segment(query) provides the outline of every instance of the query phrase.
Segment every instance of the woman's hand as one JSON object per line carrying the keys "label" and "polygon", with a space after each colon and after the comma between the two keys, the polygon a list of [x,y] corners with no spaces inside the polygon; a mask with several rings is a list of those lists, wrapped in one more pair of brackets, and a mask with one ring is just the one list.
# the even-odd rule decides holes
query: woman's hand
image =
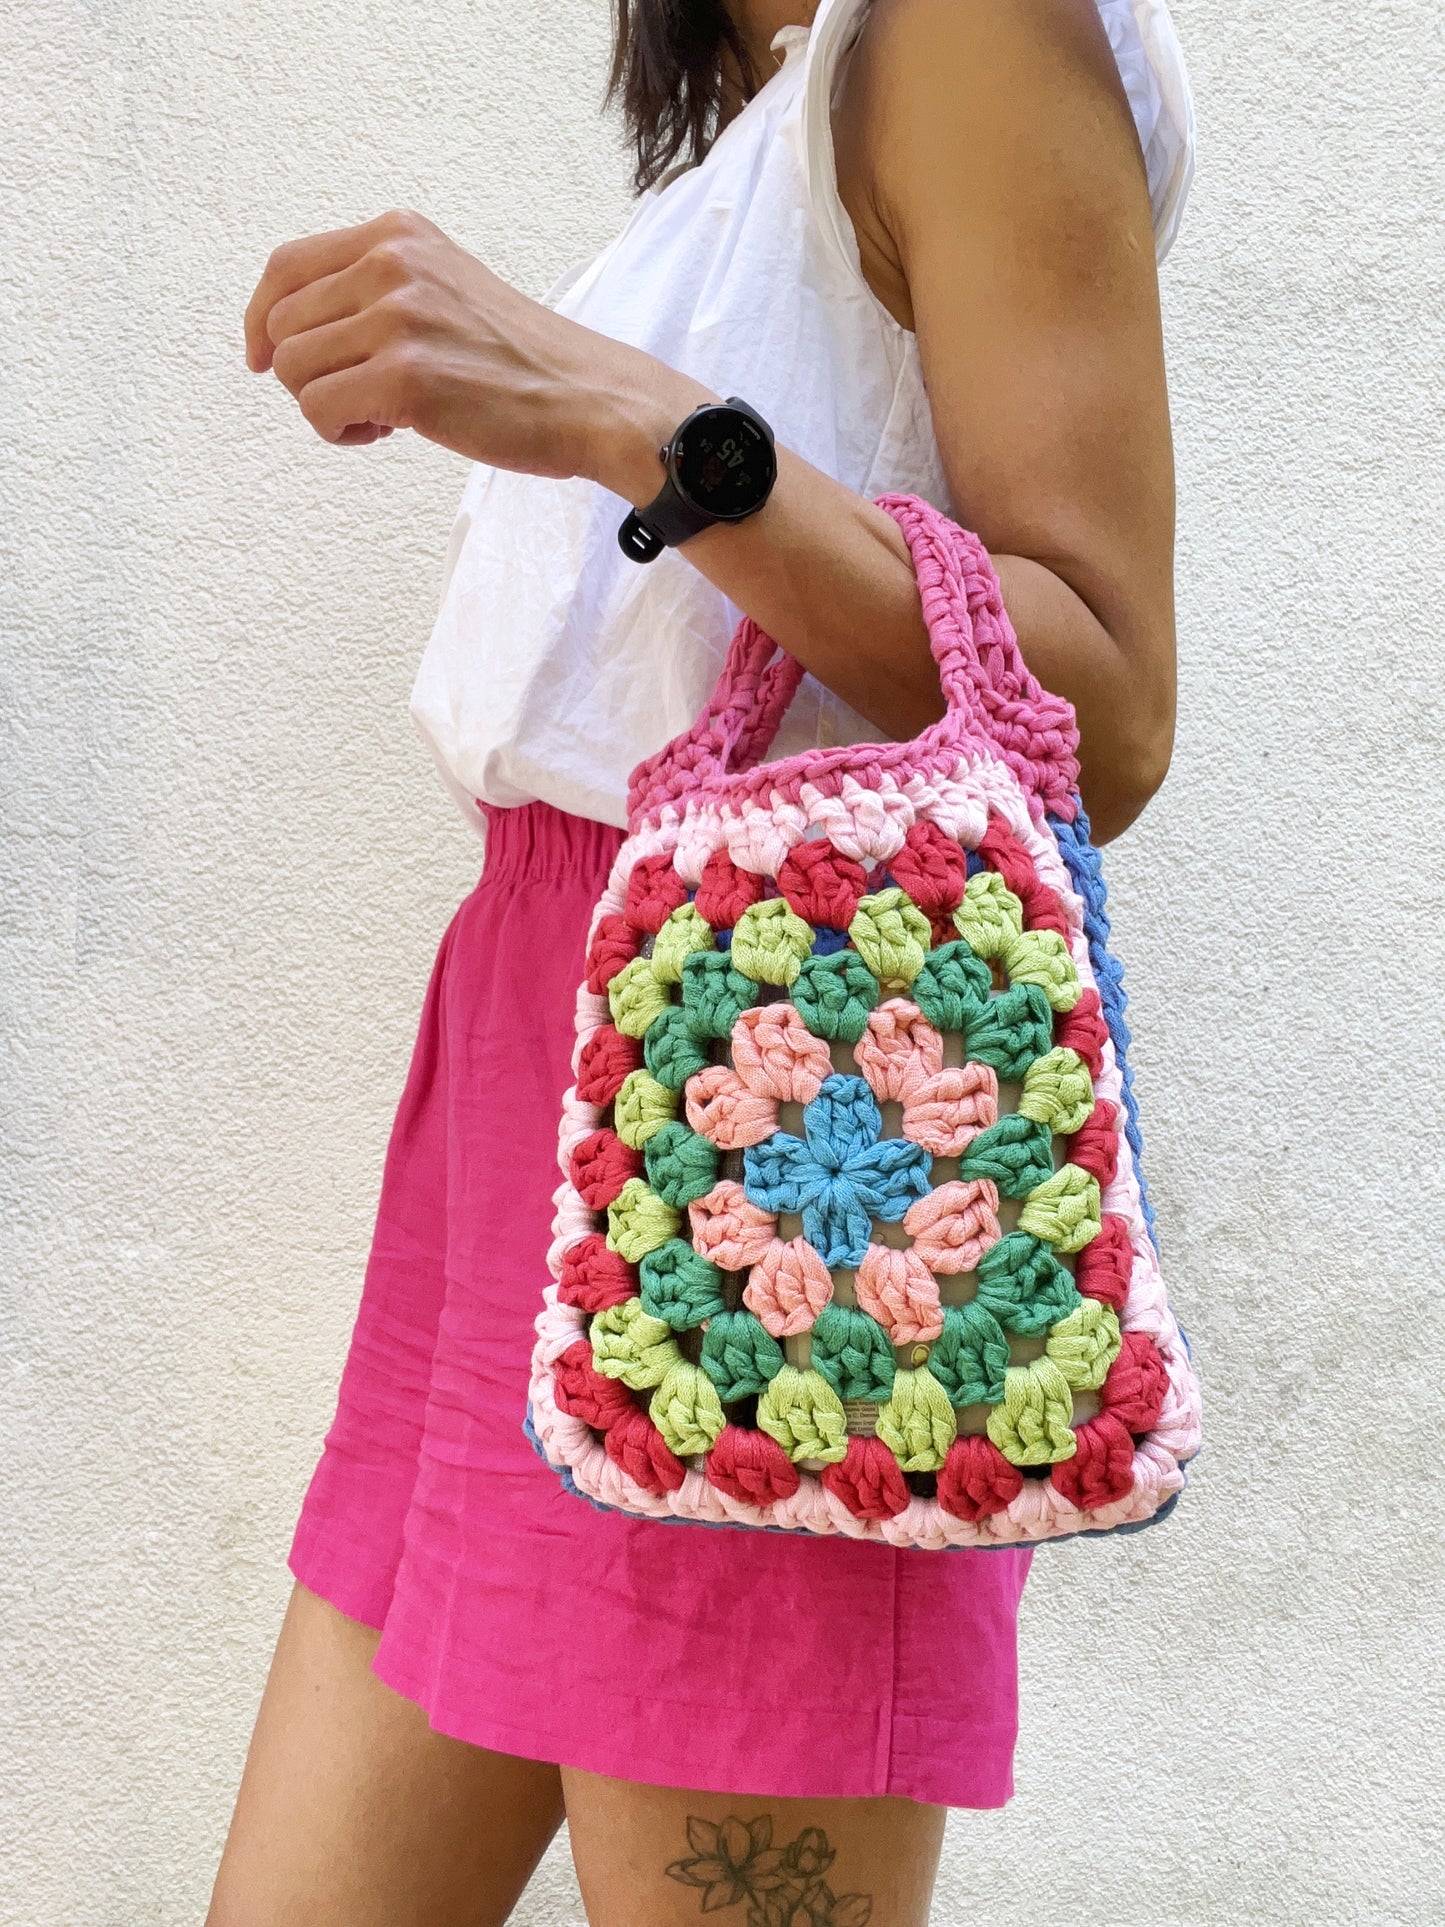
{"label": "woman's hand", "polygon": [[359,226],[290,242],[273,252],[246,312],[247,365],[257,373],[272,369],[321,438],[337,445],[368,445],[398,428],[409,428],[458,453],[493,466],[553,477],[586,476],[639,504],[652,498],[663,478],[656,450],[684,415],[711,395],[706,389],[637,351],[569,321],[516,291],[418,214],[394,212]]}

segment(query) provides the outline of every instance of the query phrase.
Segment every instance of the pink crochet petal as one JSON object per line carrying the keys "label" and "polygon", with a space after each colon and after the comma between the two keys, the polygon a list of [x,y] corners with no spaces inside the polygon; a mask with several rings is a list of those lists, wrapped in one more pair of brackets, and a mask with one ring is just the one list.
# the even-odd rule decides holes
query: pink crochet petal
{"label": "pink crochet petal", "polygon": [[809,1329],[833,1296],[833,1281],[818,1252],[804,1239],[798,1238],[786,1243],[775,1239],[759,1261],[752,1266],[742,1302],[755,1313],[768,1332],[776,1338],[793,1337]]}
{"label": "pink crochet petal", "polygon": [[980,1180],[970,1182],[954,1181],[939,1187],[912,1205],[904,1220],[905,1230],[914,1238],[913,1250],[934,1273],[946,1276],[973,1272],[984,1254],[1002,1236],[998,1218],[999,1195],[992,1181]]}
{"label": "pink crochet petal", "polygon": [[870,1244],[856,1273],[855,1289],[858,1307],[882,1325],[895,1345],[932,1341],[942,1333],[944,1320],[936,1279],[916,1249],[903,1251]]}
{"label": "pink crochet petal", "polygon": [[937,1156],[960,1156],[977,1133],[997,1123],[998,1080],[994,1069],[982,1063],[969,1062],[960,1067],[943,1069],[917,1083],[904,1102],[902,1134]]}
{"label": "pink crochet petal", "polygon": [[716,1064],[697,1073],[687,1081],[685,1103],[687,1120],[692,1127],[725,1152],[759,1144],[778,1130],[777,1100],[755,1094],[744,1083],[733,1068]]}
{"label": "pink crochet petal", "polygon": [[942,1035],[927,1022],[916,1004],[897,998],[884,1002],[870,1016],[865,1033],[854,1048],[854,1059],[879,1100],[905,1103],[918,1085],[942,1071]]}
{"label": "pink crochet petal", "polygon": [[915,770],[905,777],[902,786],[912,803],[918,817],[925,817],[968,850],[974,849],[985,831],[988,815],[988,804],[984,786],[985,767],[977,765],[952,777],[937,773],[930,775]]}
{"label": "pink crochet petal", "polygon": [[751,1202],[737,1182],[725,1179],[688,1208],[693,1240],[697,1250],[724,1270],[741,1271],[761,1261],[776,1236],[776,1219]]}
{"label": "pink crochet petal", "polygon": [[731,1043],[733,1064],[744,1085],[757,1096],[780,1102],[811,1103],[833,1069],[827,1043],[809,1032],[800,1012],[790,1003],[778,1002],[743,1010],[733,1028]]}

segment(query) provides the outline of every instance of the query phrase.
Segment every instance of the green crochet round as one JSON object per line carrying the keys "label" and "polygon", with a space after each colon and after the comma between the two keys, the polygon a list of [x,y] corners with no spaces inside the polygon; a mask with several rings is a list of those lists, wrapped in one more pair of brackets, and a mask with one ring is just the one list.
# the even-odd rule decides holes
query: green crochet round
{"label": "green crochet round", "polygon": [[978,1304],[992,1314],[1001,1325],[1023,1337],[1038,1337],[1075,1310],[1081,1299],[1070,1274],[1045,1243],[1030,1234],[1014,1230],[986,1251],[978,1266]]}
{"label": "green crochet round", "polygon": [[734,968],[727,952],[701,951],[688,956],[682,969],[682,1005],[692,1037],[698,1043],[729,1039],[740,1012],[758,1002],[759,985]]}
{"label": "green crochet round", "polygon": [[675,1093],[680,1092],[689,1077],[706,1067],[709,1059],[692,1034],[688,1013],[684,1006],[671,1006],[656,1017],[648,1028],[643,1041],[644,1058],[648,1069],[660,1084]]}
{"label": "green crochet round", "polygon": [[983,1010],[967,1018],[963,1025],[967,1058],[988,1064],[1003,1082],[1019,1082],[1036,1059],[1047,1054],[1052,1046],[1053,1013],[1044,992],[1036,983],[1019,984],[990,997]]}
{"label": "green crochet round", "polygon": [[849,928],[850,938],[871,973],[891,992],[906,992],[924,966],[931,941],[931,930],[928,920],[902,889],[895,886],[862,898]]}
{"label": "green crochet round", "polygon": [[966,1181],[985,1180],[994,1183],[1003,1197],[1022,1199],[1054,1173],[1052,1135],[1046,1127],[1016,1113],[1004,1116],[993,1126],[979,1133],[967,1146],[960,1165],[960,1177]]}
{"label": "green crochet round", "polygon": [[879,983],[855,951],[841,950],[825,956],[812,956],[805,960],[791,990],[791,998],[811,1033],[827,1041],[856,1044],[866,1031],[869,1016],[881,997]]}
{"label": "green crochet round", "polygon": [[747,978],[773,986],[789,986],[796,980],[803,962],[810,954],[814,932],[781,896],[762,901],[745,909],[733,931],[729,954],[738,970]]}
{"label": "green crochet round", "polygon": [[723,1311],[711,1318],[703,1337],[701,1363],[724,1402],[733,1402],[762,1393],[785,1364],[783,1349],[750,1311],[740,1310],[732,1312]]}
{"label": "green crochet round", "polygon": [[930,1024],[940,1031],[962,1031],[982,1017],[992,995],[992,978],[988,967],[962,941],[952,941],[931,952],[912,985],[910,994]]}
{"label": "green crochet round", "polygon": [[896,1366],[894,1350],[883,1328],[865,1312],[833,1303],[820,1311],[811,1333],[811,1363],[841,1397],[882,1403],[891,1397]]}
{"label": "green crochet round", "polygon": [[1031,1065],[1025,1077],[1019,1107],[1020,1114],[1047,1126],[1053,1134],[1071,1137],[1082,1128],[1094,1110],[1095,1102],[1092,1079],[1088,1067],[1073,1049],[1059,1046]]}
{"label": "green crochet round", "polygon": [[674,1121],[663,1125],[648,1141],[644,1150],[649,1186],[664,1203],[680,1211],[706,1194],[717,1183],[719,1152],[713,1144],[681,1122]]}
{"label": "green crochet round", "polygon": [[651,960],[654,972],[660,982],[669,985],[680,982],[687,957],[695,953],[712,951],[715,947],[712,929],[691,904],[687,903],[673,911],[654,940]]}
{"label": "green crochet round", "polygon": [[944,1313],[944,1330],[932,1346],[928,1364],[955,1407],[997,1402],[1003,1397],[1005,1375],[1011,1361],[1008,1340],[995,1315],[979,1299],[962,1306],[946,1306]]}
{"label": "green crochet round", "polygon": [[693,1329],[725,1311],[721,1271],[685,1240],[677,1237],[644,1256],[640,1265],[640,1297],[646,1313],[667,1323],[674,1330]]}

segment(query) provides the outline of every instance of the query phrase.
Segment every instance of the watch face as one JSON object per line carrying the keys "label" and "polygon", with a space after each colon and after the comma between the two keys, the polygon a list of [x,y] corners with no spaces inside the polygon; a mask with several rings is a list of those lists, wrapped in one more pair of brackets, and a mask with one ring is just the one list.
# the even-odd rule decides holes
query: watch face
{"label": "watch face", "polygon": [[766,498],[776,475],[775,453],[768,434],[750,417],[733,408],[720,406],[707,409],[683,429],[675,455],[677,481],[684,495],[707,513],[724,519],[741,517],[755,510]]}

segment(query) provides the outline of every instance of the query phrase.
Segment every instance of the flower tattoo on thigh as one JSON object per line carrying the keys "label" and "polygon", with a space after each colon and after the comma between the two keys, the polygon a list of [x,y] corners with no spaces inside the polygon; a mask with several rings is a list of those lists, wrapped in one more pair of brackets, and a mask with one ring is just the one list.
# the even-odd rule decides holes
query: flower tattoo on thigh
{"label": "flower tattoo on thigh", "polygon": [[773,1847],[773,1818],[765,1814],[746,1822],[731,1816],[718,1825],[695,1816],[686,1823],[692,1857],[675,1861],[665,1870],[671,1879],[702,1890],[701,1912],[707,1914],[747,1902],[747,1927],[866,1927],[874,1911],[871,1897],[857,1893],[837,1895],[824,1878],[836,1856],[821,1828],[807,1828],[786,1848]]}

